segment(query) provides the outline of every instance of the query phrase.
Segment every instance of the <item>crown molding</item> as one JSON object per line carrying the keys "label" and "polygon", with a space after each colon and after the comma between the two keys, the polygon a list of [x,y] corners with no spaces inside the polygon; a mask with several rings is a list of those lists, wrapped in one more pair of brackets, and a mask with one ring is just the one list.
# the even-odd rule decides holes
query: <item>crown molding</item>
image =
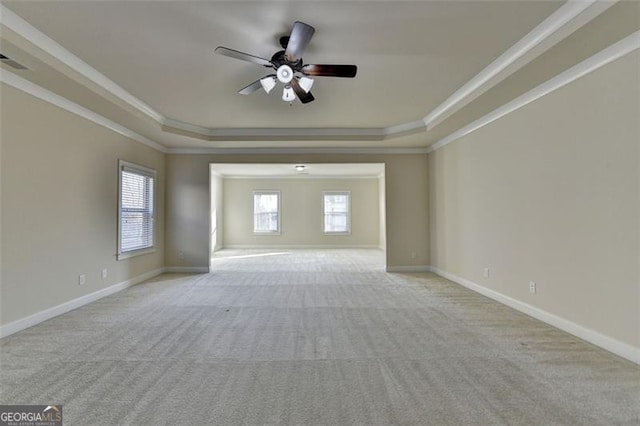
{"label": "crown molding", "polygon": [[0,4],[0,22],[7,27],[36,46],[47,52],[67,66],[145,115],[156,121],[165,132],[179,134],[203,140],[214,141],[257,140],[385,140],[425,131],[438,118],[458,105],[479,89],[485,83],[554,33],[565,24],[596,3],[603,3],[603,0],[569,0],[568,2],[471,80],[422,120],[409,122],[381,128],[310,128],[306,129],[284,128],[211,128],[184,122],[166,117],[130,93],[4,6]]}
{"label": "crown molding", "polygon": [[[570,22],[589,11],[591,15],[569,31],[574,31],[618,0],[568,0],[565,4],[509,49],[424,118],[420,120],[380,128],[210,128],[167,118],[105,76],[0,3],[0,23],[57,59],[70,68],[158,123],[163,131],[206,141],[282,141],[305,140],[382,141],[426,131],[448,114],[487,88],[487,82],[503,75],[506,69],[560,32]],[[3,69],[6,74],[5,82],[124,135],[166,153],[177,154],[247,154],[263,153],[268,154],[308,153],[351,154],[418,154],[430,152],[485,125],[531,101],[526,100],[537,88],[464,127],[426,148],[205,148],[169,149],[89,110],[50,92]],[[556,89],[550,89],[539,97]],[[518,106],[518,101],[524,103]]]}
{"label": "crown molding", "polygon": [[566,85],[614,61],[640,48],[640,31],[637,31],[608,47],[598,53],[570,68],[522,95],[505,104],[486,115],[454,132],[433,144],[428,149],[430,153],[481,128]]}
{"label": "crown molding", "polygon": [[369,155],[408,154],[427,154],[429,148],[373,148],[363,147],[359,148],[327,147],[314,148],[310,147],[272,148],[196,148],[170,149],[111,120],[21,77],[5,69],[0,69],[0,82],[1,82],[97,124],[124,136],[167,154],[238,154],[242,155],[265,154],[348,154]]}
{"label": "crown molding", "polygon": [[398,125],[380,128],[211,128],[184,122],[166,117],[107,77],[20,17],[5,6],[0,3],[0,23],[41,49],[101,88],[157,122],[165,132],[183,135],[210,141],[265,140],[368,140],[372,141],[390,139],[425,130],[427,126],[421,121],[411,122]]}
{"label": "crown molding", "polygon": [[4,83],[17,89],[86,119],[102,126],[126,137],[151,147],[166,154],[168,148],[139,134],[88,109],[29,81],[5,69],[0,69],[0,82]]}
{"label": "crown molding", "polygon": [[390,139],[425,131],[427,126],[421,120],[382,128],[209,128],[172,119],[164,119],[161,127],[164,131],[210,141],[241,141],[296,140],[361,140],[376,141]]}
{"label": "crown molding", "polygon": [[[356,148],[329,147],[311,148],[301,147],[279,148],[168,148],[46,89],[31,82],[5,69],[0,69],[0,81],[22,91],[89,120],[124,136],[137,141],[166,154],[209,155],[234,154],[246,155],[261,154],[351,154],[361,155],[418,154],[428,154],[487,125],[512,112],[626,55],[640,48],[640,30],[630,35],[508,103],[429,146],[422,148],[370,148],[366,147]],[[406,127],[420,128],[412,123],[407,123]],[[397,126],[399,132],[404,131],[405,125]]]}
{"label": "crown molding", "polygon": [[127,91],[107,77],[37,29],[2,4],[0,4],[0,23],[35,45],[83,76],[144,114],[158,122],[162,121],[164,117],[148,105]]}
{"label": "crown molding", "polygon": [[339,147],[318,147],[314,148],[298,147],[281,147],[279,148],[184,148],[168,149],[167,154],[185,155],[242,155],[271,154],[275,155],[294,154],[345,154],[368,155],[385,155],[398,154],[402,155],[413,154],[426,154],[431,151],[428,147],[414,148],[395,148],[391,147],[387,148],[381,147],[380,148],[356,147],[345,148]]}
{"label": "crown molding", "polygon": [[[486,83],[495,78],[509,67],[556,34],[560,29],[586,11],[591,8],[596,9],[592,17],[579,25],[583,25],[616,2],[617,0],[569,0],[520,40],[507,50],[427,115],[423,120],[427,130],[433,127],[444,118],[477,96],[482,89],[487,90]],[[509,74],[503,75],[503,79],[517,70],[513,68]],[[493,85],[499,82],[494,80]],[[573,28],[571,32],[578,29]]]}

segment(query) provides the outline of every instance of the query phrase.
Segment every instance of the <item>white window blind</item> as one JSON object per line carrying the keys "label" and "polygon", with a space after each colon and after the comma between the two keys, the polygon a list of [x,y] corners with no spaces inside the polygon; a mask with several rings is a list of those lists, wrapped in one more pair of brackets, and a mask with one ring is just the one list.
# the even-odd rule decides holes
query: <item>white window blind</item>
{"label": "white window blind", "polygon": [[125,258],[135,254],[141,254],[141,250],[146,251],[154,247],[154,199],[155,171],[150,169],[120,160],[119,165],[119,231],[118,258]]}
{"label": "white window blind", "polygon": [[271,191],[267,192],[261,191],[254,191],[253,195],[254,199],[254,233],[278,233],[280,230],[280,217],[279,213],[280,205],[280,193],[276,191]]}
{"label": "white window blind", "polygon": [[339,192],[323,192],[323,199],[324,221],[324,233],[350,233],[350,193],[345,191],[341,191]]}

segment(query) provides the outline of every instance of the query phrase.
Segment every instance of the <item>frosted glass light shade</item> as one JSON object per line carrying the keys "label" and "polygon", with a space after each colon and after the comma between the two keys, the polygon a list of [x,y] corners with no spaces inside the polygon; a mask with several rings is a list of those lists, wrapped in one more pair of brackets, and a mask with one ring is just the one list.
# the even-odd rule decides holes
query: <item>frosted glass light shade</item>
{"label": "frosted glass light shade", "polygon": [[312,86],[313,86],[314,80],[310,78],[306,77],[300,77],[299,80],[299,84],[303,90],[307,93],[310,91]]}
{"label": "frosted glass light shade", "polygon": [[269,77],[262,78],[260,81],[261,84],[266,93],[270,93],[271,90],[275,87],[276,83],[276,79],[275,77],[267,76]]}
{"label": "frosted glass light shade", "polygon": [[284,88],[282,97],[283,101],[288,102],[292,102],[296,98],[295,94],[293,90],[290,86],[288,86]]}

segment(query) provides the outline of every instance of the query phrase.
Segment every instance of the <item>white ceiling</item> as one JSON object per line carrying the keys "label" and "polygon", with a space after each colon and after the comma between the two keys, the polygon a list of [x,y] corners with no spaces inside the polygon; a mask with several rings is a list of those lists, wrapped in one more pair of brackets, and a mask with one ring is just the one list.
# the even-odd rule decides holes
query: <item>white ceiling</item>
{"label": "white ceiling", "polygon": [[[341,141],[350,140],[349,146],[383,147],[389,135],[426,127],[423,120],[455,93],[563,5],[562,1],[517,0],[505,1],[275,1],[234,1],[6,1],[1,4],[28,24],[8,24],[9,12],[2,17],[1,49],[30,66],[31,70],[16,74],[75,101],[167,147],[272,147],[284,140],[297,147],[340,146]],[[262,91],[244,97],[236,91],[270,72],[261,66],[213,54],[215,47],[220,45],[267,58],[279,49],[278,38],[287,34],[296,19],[312,25],[317,30],[304,54],[304,63],[357,64],[359,73],[355,79],[317,78],[312,91],[317,101],[304,105],[297,102],[290,106],[280,99],[280,90],[267,94]],[[425,146],[424,137],[407,137],[405,146]]]}

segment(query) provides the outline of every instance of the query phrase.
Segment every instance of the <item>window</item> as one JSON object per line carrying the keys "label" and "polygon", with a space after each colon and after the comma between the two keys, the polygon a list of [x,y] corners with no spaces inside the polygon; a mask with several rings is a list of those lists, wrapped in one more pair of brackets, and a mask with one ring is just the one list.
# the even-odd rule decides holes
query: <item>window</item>
{"label": "window", "polygon": [[324,231],[324,233],[342,234],[346,234],[350,233],[350,193],[346,191],[337,191],[335,192],[323,192]]}
{"label": "window", "polygon": [[280,217],[279,213],[280,207],[280,193],[277,191],[254,191],[253,195],[254,217],[254,233],[280,233]]}
{"label": "window", "polygon": [[154,187],[156,174],[154,170],[120,160],[119,165],[119,197],[118,220],[118,260],[154,251]]}

